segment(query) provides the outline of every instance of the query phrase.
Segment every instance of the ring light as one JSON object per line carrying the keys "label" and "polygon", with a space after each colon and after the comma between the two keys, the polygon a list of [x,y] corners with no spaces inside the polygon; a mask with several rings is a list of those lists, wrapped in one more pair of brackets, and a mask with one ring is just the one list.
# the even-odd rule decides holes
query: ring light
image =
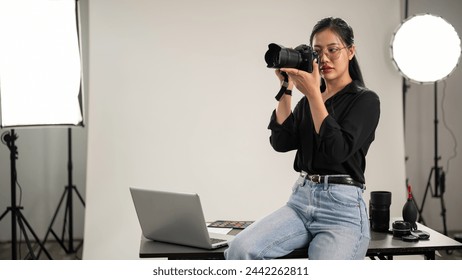
{"label": "ring light", "polygon": [[432,83],[447,78],[454,70],[458,64],[461,52],[461,41],[454,27],[441,17],[428,14],[416,15],[404,21],[393,35],[391,46],[392,58],[397,68],[403,76],[412,81],[419,83]]}

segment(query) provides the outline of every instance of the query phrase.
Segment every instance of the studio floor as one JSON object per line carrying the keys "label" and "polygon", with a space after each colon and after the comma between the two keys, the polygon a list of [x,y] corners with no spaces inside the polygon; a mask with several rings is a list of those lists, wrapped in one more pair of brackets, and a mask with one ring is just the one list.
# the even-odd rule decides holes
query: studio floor
{"label": "studio floor", "polygon": [[[67,253],[59,243],[55,241],[46,241],[45,248],[53,260],[82,260],[82,250],[83,246],[78,246],[83,242],[80,240],[75,240],[74,245],[73,251],[76,251],[71,253]],[[11,242],[0,242],[0,260],[12,260],[12,246]],[[17,259],[31,259],[27,245],[23,242],[17,244],[19,251],[17,255]],[[39,259],[45,260],[49,259],[43,251],[39,254],[39,249],[37,245],[32,245],[35,251],[33,252],[37,255],[39,255]],[[69,251],[68,244],[65,244],[67,250]]]}

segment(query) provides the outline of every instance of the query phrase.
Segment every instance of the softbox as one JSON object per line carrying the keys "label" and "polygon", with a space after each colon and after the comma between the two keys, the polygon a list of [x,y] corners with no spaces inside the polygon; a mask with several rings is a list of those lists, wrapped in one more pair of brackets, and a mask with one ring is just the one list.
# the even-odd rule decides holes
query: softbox
{"label": "softbox", "polygon": [[49,125],[83,125],[82,63],[81,62],[77,4],[75,0],[0,0],[0,127],[15,127]]}

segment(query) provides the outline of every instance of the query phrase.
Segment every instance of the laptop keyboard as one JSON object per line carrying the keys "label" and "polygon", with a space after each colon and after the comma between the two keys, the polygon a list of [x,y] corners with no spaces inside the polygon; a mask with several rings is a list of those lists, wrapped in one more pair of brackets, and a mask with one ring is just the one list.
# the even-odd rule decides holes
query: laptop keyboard
{"label": "laptop keyboard", "polygon": [[237,221],[221,220],[217,220],[208,225],[209,227],[226,228],[240,229],[244,229],[248,226],[254,222],[252,221]]}
{"label": "laptop keyboard", "polygon": [[224,242],[227,241],[223,239],[211,238],[210,238],[211,244],[216,244],[217,243]]}

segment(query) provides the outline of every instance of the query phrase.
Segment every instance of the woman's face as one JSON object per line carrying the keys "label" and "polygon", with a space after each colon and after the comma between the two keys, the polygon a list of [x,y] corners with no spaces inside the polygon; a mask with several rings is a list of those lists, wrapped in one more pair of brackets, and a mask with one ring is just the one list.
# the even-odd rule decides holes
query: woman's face
{"label": "woman's face", "polygon": [[314,35],[313,40],[313,47],[316,52],[318,52],[320,58],[319,61],[320,72],[325,81],[328,82],[336,80],[351,80],[348,69],[349,61],[354,57],[355,51],[354,45],[352,46],[346,46],[345,44],[335,32],[328,28]]}

